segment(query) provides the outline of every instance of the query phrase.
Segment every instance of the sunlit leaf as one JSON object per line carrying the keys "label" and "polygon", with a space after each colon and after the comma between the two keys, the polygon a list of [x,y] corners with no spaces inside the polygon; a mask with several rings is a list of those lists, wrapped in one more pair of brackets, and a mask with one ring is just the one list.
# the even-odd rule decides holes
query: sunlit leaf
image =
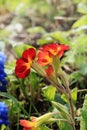
{"label": "sunlit leaf", "polygon": [[56,88],[52,86],[47,86],[43,88],[43,94],[47,99],[51,101],[54,100],[56,91]]}
{"label": "sunlit leaf", "polygon": [[52,43],[53,41],[53,39],[49,37],[45,38],[42,38],[37,40],[37,44],[40,45],[49,44],[47,43]]}
{"label": "sunlit leaf", "polygon": [[[77,87],[75,87],[75,88],[71,90],[71,94],[72,100],[75,106],[77,99]],[[68,103],[68,102],[67,98],[65,94],[61,94],[63,95],[61,96],[64,101]]]}
{"label": "sunlit leaf", "polygon": [[56,31],[58,32],[54,32],[50,33],[50,35],[51,37],[59,42],[65,44],[63,43],[67,44],[70,42],[68,41],[66,33],[61,31]]}
{"label": "sunlit leaf", "polygon": [[85,25],[87,25],[87,15],[85,15],[83,16],[74,23],[72,27],[75,28]]}

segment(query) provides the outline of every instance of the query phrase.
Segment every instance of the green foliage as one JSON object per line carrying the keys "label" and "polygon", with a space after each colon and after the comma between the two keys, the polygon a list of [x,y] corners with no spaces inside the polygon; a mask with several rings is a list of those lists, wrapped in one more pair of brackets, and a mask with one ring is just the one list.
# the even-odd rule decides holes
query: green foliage
{"label": "green foliage", "polygon": [[70,43],[69,42],[66,36],[67,36],[65,32],[61,31],[58,31],[50,33],[50,36],[54,39],[60,43],[66,44]]}
{"label": "green foliage", "polygon": [[58,125],[60,129],[61,130],[72,130],[72,127],[70,126],[71,125],[65,122],[61,122],[61,120],[58,124]]}
{"label": "green foliage", "polygon": [[[30,45],[27,45],[23,43],[21,44],[16,41],[15,43],[15,38],[14,34],[19,35],[19,39],[16,39],[17,40],[19,40],[22,33],[15,32],[15,30],[13,30],[12,34],[6,29],[0,29],[0,50],[6,51],[5,50],[6,45],[11,44],[15,53],[18,57],[18,58],[21,57],[23,51],[29,48],[33,44],[31,36],[38,36],[38,34],[40,34],[40,38],[35,37],[34,41],[34,45],[38,45],[40,46],[54,42],[62,43],[64,44],[68,44],[70,47],[70,51],[66,52],[65,55],[64,59],[61,59],[62,64],[60,65],[64,65],[67,62],[66,66],[70,66],[71,72],[70,78],[71,82],[71,83],[75,83],[78,85],[77,83],[79,82],[79,86],[76,87],[76,88],[72,89],[71,94],[73,102],[73,103],[76,107],[77,96],[77,87],[80,88],[86,88],[86,84],[82,81],[86,81],[87,75],[87,0],[76,0],[70,1],[72,11],[68,12],[70,11],[65,6],[66,1],[61,4],[61,1],[60,2],[55,0],[43,0],[45,1],[37,0],[0,0],[0,8],[5,8],[10,11],[17,15],[18,16],[14,18],[13,17],[12,22],[19,22],[23,20],[16,21],[13,19],[18,18],[23,18],[29,22],[28,26],[29,27],[24,30],[23,31],[28,34],[29,38],[30,42],[31,41]],[[63,94],[64,95],[58,94],[60,93],[56,91],[56,88],[51,85],[44,87],[43,86],[44,83],[41,76],[40,78],[37,73],[31,70],[30,76],[28,77],[22,82],[22,80],[17,79],[15,75],[14,74],[15,62],[12,63],[7,63],[5,67],[5,71],[7,74],[8,84],[7,88],[8,92],[6,93],[0,93],[1,100],[6,102],[11,110],[10,113],[11,118],[13,118],[15,114],[17,116],[19,113],[20,115],[18,118],[22,117],[23,118],[29,117],[31,113],[35,115],[39,115],[43,113],[43,109],[39,114],[35,105],[37,105],[35,101],[40,101],[44,102],[44,98],[48,103],[48,101],[52,101],[52,105],[54,106],[54,111],[55,109],[59,110],[57,111],[59,115],[56,115],[56,119],[55,121],[58,125],[60,129],[61,130],[72,130],[72,129],[69,123],[71,123],[69,112],[68,103],[66,96]],[[81,120],[80,124],[81,126],[80,130],[87,130],[87,95],[84,102],[83,107],[81,110]],[[60,14],[64,14],[63,16],[71,17],[70,16],[70,12],[72,15],[72,20],[69,24],[64,20],[54,20],[55,15],[60,16]],[[37,129],[40,130],[52,130],[43,124]],[[68,26],[66,25],[70,26],[68,31],[61,31],[59,28],[62,27],[63,30]],[[2,22],[0,28],[7,26],[7,24],[6,26],[2,20]],[[58,65],[55,59],[54,63],[55,62],[54,66],[56,66],[56,71],[58,66]],[[73,21],[74,16],[79,18],[77,19],[79,20]],[[17,95],[16,91],[20,91],[20,95]],[[23,94],[22,89],[22,87],[25,91],[25,95]],[[75,3],[75,7],[78,10],[74,10],[74,5]],[[48,111],[50,108],[48,105],[47,107]],[[17,122],[18,126],[19,124],[19,118]],[[27,104],[29,105],[26,111]],[[2,130],[5,129],[3,125]],[[59,2],[57,6],[56,2]],[[43,92],[43,95],[41,95],[41,92]],[[31,103],[31,99],[33,102],[35,103]],[[26,94],[27,96],[29,98],[26,98]],[[6,100],[2,98],[7,98]],[[24,33],[25,39],[26,37]],[[1,23],[1,18],[0,21]],[[21,100],[23,101],[18,101]],[[24,105],[25,102],[25,107]],[[23,114],[20,113],[22,112]]]}
{"label": "green foliage", "polygon": [[85,95],[85,98],[82,109],[81,108],[81,113],[80,126],[80,130],[87,130],[87,95]]}
{"label": "green foliage", "polygon": [[32,87],[33,89],[34,87],[34,90],[38,88],[39,86],[38,87],[39,82],[39,78],[37,74],[35,72],[31,72],[29,78],[29,82]]}
{"label": "green foliage", "polygon": [[21,57],[24,50],[25,50],[31,47],[30,45],[24,44],[20,44],[22,45],[18,45],[14,47],[14,50],[18,57]]}
{"label": "green foliage", "polygon": [[58,111],[59,109],[60,114],[63,118],[68,120],[70,123],[70,118],[67,107],[57,102],[53,101],[52,100],[52,105],[57,108]]}
{"label": "green foliage", "polygon": [[47,86],[42,89],[43,93],[43,97],[44,96],[50,101],[54,100],[56,91],[56,88],[50,85],[51,86]]}
{"label": "green foliage", "polygon": [[41,46],[41,45],[48,44],[53,42],[53,39],[50,37],[44,37],[42,38],[37,40],[37,44]]}
{"label": "green foliage", "polygon": [[[76,105],[77,99],[77,87],[75,87],[75,88],[71,90],[71,95],[74,105]],[[67,98],[63,93],[62,96],[61,96],[63,100],[67,103],[68,101],[67,102]]]}
{"label": "green foliage", "polygon": [[39,26],[36,27],[32,27],[27,30],[29,33],[34,33],[32,34],[37,33],[42,33],[43,34],[47,32],[44,30],[45,29]]}
{"label": "green foliage", "polygon": [[53,130],[44,125],[40,125],[42,126],[39,126],[38,130]]}
{"label": "green foliage", "polygon": [[[2,92],[1,94],[0,92],[0,96],[10,99],[11,99],[18,109],[19,107],[21,111],[22,110],[28,117],[29,115],[20,102],[13,96],[9,93]],[[9,105],[9,104],[8,103],[8,105]],[[17,112],[17,111],[16,110],[16,112]]]}
{"label": "green foliage", "polygon": [[79,27],[85,25],[87,25],[87,15],[85,15],[83,16],[73,24],[73,28]]}

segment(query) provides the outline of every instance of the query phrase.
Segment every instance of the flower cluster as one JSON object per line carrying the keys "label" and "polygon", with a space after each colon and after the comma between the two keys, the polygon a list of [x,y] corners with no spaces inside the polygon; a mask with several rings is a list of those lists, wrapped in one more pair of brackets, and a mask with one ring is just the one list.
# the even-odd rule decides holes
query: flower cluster
{"label": "flower cluster", "polygon": [[[47,75],[50,76],[53,74],[54,70],[56,67],[56,66],[53,65],[56,64],[57,64],[57,65],[57,70],[59,65],[58,65],[59,64],[58,60],[60,60],[60,58],[65,54],[63,53],[69,49],[69,46],[61,44],[53,43],[51,44],[45,45],[39,49],[38,56],[38,61],[37,62],[42,66],[47,66],[47,68],[45,70]],[[55,71],[57,71],[56,69]]]}
{"label": "flower cluster", "polygon": [[6,76],[6,74],[4,70],[4,65],[6,61],[6,57],[3,52],[0,52],[0,91],[6,91],[6,88],[7,82],[5,78]]}
{"label": "flower cluster", "polygon": [[44,66],[52,63],[53,61],[53,56],[61,58],[63,55],[65,51],[69,49],[69,46],[63,45],[64,44],[51,43],[53,44],[44,45],[44,46],[40,48],[40,50],[38,54],[38,63],[42,66]]}
{"label": "flower cluster", "polygon": [[[53,57],[56,57],[60,59],[64,54],[64,52],[68,50],[69,48],[69,46],[61,44],[54,43],[50,43],[52,44],[45,45],[39,49],[37,57],[37,61],[36,63],[41,65],[42,66],[48,66],[48,67],[45,71],[47,74],[48,75],[53,72],[52,64],[53,60]],[[15,73],[18,78],[24,78],[29,75],[30,71],[31,66],[32,68],[33,60],[34,60],[36,56],[36,52],[34,48],[30,48],[26,50],[25,50],[22,55],[22,57],[17,60],[15,69]]]}
{"label": "flower cluster", "polygon": [[8,117],[8,109],[7,105],[3,102],[0,102],[0,125],[4,124],[5,125],[7,126],[9,124]]}

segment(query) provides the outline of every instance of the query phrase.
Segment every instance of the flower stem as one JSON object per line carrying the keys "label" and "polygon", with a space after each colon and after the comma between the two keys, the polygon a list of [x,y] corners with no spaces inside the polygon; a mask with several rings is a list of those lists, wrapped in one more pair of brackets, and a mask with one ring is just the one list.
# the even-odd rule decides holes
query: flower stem
{"label": "flower stem", "polygon": [[70,113],[72,118],[71,119],[72,124],[71,125],[73,130],[75,130],[75,123],[74,119],[75,121],[75,116],[73,104],[72,98],[69,86],[69,82],[66,74],[64,71],[60,70],[60,73],[61,79],[63,82],[65,93],[65,94],[67,97],[69,103],[70,109]]}

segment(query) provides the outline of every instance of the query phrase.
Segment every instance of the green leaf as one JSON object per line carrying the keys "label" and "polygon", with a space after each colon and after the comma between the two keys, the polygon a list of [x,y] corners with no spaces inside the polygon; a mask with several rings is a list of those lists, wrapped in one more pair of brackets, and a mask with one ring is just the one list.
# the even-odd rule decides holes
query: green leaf
{"label": "green leaf", "polygon": [[12,99],[12,100],[17,106],[18,107],[28,116],[29,116],[29,115],[22,105],[18,102],[20,101],[16,101],[18,100],[9,93],[2,92],[1,91],[0,96],[5,97],[11,99]]}
{"label": "green leaf", "polygon": [[29,48],[31,48],[29,47],[35,48],[31,46],[26,44],[21,44],[23,45],[18,45],[13,48],[16,53],[18,57],[21,57],[23,52],[24,51]]}
{"label": "green leaf", "polygon": [[52,101],[53,106],[55,106],[60,112],[63,118],[68,120],[70,123],[70,117],[69,113],[67,109],[68,108],[63,105],[57,102]]}
{"label": "green leaf", "polygon": [[81,110],[81,117],[80,120],[81,118],[80,123],[80,130],[87,130],[87,95],[86,93],[85,98],[82,109]]}
{"label": "green leaf", "polygon": [[27,30],[29,33],[42,33],[42,34],[47,32],[44,30],[45,29],[39,26],[36,27],[32,27]]}
{"label": "green leaf", "polygon": [[65,122],[61,122],[61,120],[58,124],[58,125],[60,129],[61,130],[72,130],[72,127],[70,126],[71,125]]}
{"label": "green leaf", "polygon": [[[75,88],[71,90],[71,94],[72,100],[75,106],[77,99],[77,87],[75,87]],[[67,103],[68,103],[68,102],[67,98],[65,94],[61,94],[63,95],[61,96],[63,100]]]}
{"label": "green leaf", "polygon": [[38,130],[53,130],[44,125],[42,125],[38,127]]}
{"label": "green leaf", "polygon": [[85,76],[87,73],[87,64],[84,63],[80,65],[80,73]]}
{"label": "green leaf", "polygon": [[5,71],[8,76],[10,73],[10,75],[14,73],[15,63],[14,61],[10,63],[5,65]]}
{"label": "green leaf", "polygon": [[59,57],[55,57],[54,55],[53,60],[53,66],[56,73],[57,73],[58,70],[60,66],[60,61]]}
{"label": "green leaf", "polygon": [[87,15],[82,16],[79,20],[78,20],[74,23],[72,27],[75,28],[85,25],[87,25]]}
{"label": "green leaf", "polygon": [[54,100],[56,91],[56,88],[50,85],[51,86],[48,86],[44,87],[42,91],[43,91],[43,96],[44,96],[50,101]]}
{"label": "green leaf", "polygon": [[70,43],[69,42],[67,38],[67,37],[66,33],[61,31],[56,31],[58,32],[54,32],[50,33],[50,36],[54,39],[61,43],[66,44]]}
{"label": "green leaf", "polygon": [[2,126],[1,124],[1,130],[5,130],[6,128],[7,127],[3,124]]}
{"label": "green leaf", "polygon": [[47,38],[44,38],[37,40],[37,43],[38,45],[42,45],[50,43],[54,42],[53,41],[53,39],[49,37],[45,37]]}
{"label": "green leaf", "polygon": [[35,88],[38,88],[39,78],[36,73],[37,72],[31,72],[29,76],[29,80],[31,87],[33,87],[35,91]]}
{"label": "green leaf", "polygon": [[73,103],[76,104],[77,98],[77,90],[78,90],[76,86],[75,88],[71,90],[71,95]]}

